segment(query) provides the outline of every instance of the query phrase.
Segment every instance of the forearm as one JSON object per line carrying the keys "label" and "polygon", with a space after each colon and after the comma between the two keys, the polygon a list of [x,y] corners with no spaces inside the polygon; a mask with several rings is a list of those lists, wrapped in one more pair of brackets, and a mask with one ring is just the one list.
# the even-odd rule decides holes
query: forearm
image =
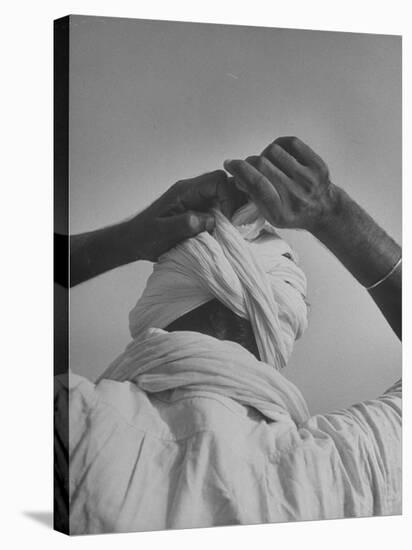
{"label": "forearm", "polygon": [[[341,189],[335,187],[336,197],[334,209],[326,219],[311,231],[342,263],[363,286],[368,287],[387,275],[398,261],[401,256],[401,248],[366,212]],[[402,296],[402,282],[401,265],[385,281],[369,292],[371,296],[399,338],[401,338]]]}
{"label": "forearm", "polygon": [[229,216],[242,195],[233,185],[229,185],[224,170],[216,170],[193,178],[179,181],[171,187],[149,207],[125,221],[106,228],[70,237],[70,286],[76,285],[100,274],[115,268],[137,260],[157,261],[160,256],[183,240],[193,237],[203,231],[210,231],[214,225],[214,219],[209,213],[210,207],[218,205],[224,214]]}
{"label": "forearm", "polygon": [[401,338],[402,288],[401,266],[398,262],[401,255],[401,249],[374,221],[370,216],[343,191],[331,183],[329,169],[325,163],[311,148],[296,137],[285,136],[278,138],[265,149],[260,156],[252,156],[244,160],[225,160],[225,167],[235,178],[236,183],[253,199],[266,219],[276,227],[306,229],[324,243],[362,285],[368,287],[381,280],[380,284],[370,291],[372,297],[397,335]]}
{"label": "forearm", "polygon": [[131,233],[129,225],[132,222],[126,221],[118,224],[94,231],[77,235],[70,236],[70,286],[74,286],[91,278],[115,268],[126,264],[138,259],[136,249],[131,241]]}

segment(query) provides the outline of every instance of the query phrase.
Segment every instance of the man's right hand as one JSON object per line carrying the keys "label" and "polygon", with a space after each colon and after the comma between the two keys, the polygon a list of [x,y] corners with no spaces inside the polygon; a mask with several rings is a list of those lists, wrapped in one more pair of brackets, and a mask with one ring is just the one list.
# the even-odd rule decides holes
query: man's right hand
{"label": "man's right hand", "polygon": [[338,188],[330,182],[328,168],[324,161],[309,147],[299,139],[295,137],[280,137],[263,150],[261,156],[251,156],[244,160],[229,160],[224,163],[225,169],[233,175],[237,185],[242,191],[246,192],[257,205],[260,211],[271,224],[280,228],[289,228],[306,229],[313,232],[320,224],[324,224],[330,218],[337,206],[338,198]]}

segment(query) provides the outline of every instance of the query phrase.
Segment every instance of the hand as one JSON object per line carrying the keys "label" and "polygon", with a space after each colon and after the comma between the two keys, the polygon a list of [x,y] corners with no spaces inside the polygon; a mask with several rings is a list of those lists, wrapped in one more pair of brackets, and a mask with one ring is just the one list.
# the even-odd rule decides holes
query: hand
{"label": "hand", "polygon": [[280,137],[267,147],[260,156],[252,156],[244,160],[234,160],[226,161],[224,165],[226,170],[232,174],[238,187],[249,195],[251,199],[255,202],[262,214],[271,224],[280,228],[290,228],[305,229],[312,231],[327,220],[332,214],[337,204],[338,188],[330,182],[328,167],[320,157],[298,138],[292,137]]}
{"label": "hand", "polygon": [[217,170],[194,178],[180,181],[175,184],[150,206],[128,222],[127,233],[134,243],[131,247],[135,256],[130,260],[141,259],[156,261],[159,256],[183,240],[194,236],[203,231],[211,231],[214,227],[214,218],[208,211],[213,207],[218,207],[228,218],[240,204],[245,201],[244,195],[235,186],[230,185],[226,173],[222,170]]}

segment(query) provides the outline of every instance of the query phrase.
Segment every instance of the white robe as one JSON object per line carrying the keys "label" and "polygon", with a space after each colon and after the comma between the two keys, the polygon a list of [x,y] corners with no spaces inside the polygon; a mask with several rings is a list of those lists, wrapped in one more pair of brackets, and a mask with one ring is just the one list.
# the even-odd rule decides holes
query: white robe
{"label": "white robe", "polygon": [[197,527],[397,514],[401,514],[401,381],[380,397],[330,414],[310,417],[304,399],[297,388],[271,367],[258,361],[239,345],[195,333],[168,333],[153,329],[142,339],[132,343],[96,384],[74,373],[56,380],[55,406],[57,435],[65,426],[65,411],[70,407],[68,449],[63,438],[57,438],[57,456],[69,459],[70,533],[77,534],[135,531]]}

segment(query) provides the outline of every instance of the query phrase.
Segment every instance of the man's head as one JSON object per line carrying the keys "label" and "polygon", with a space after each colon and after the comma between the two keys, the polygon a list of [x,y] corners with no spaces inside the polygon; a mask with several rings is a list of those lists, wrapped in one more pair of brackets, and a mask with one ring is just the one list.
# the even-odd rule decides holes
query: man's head
{"label": "man's head", "polygon": [[214,211],[216,226],[212,235],[205,232],[182,243],[161,257],[148,281],[144,293],[130,314],[130,328],[133,337],[137,337],[150,327],[165,328],[169,330],[192,330],[209,334],[218,338],[237,341],[261,359],[277,368],[285,366],[293,347],[294,340],[300,336],[306,326],[306,305],[302,296],[306,291],[306,280],[300,268],[292,261],[293,251],[259,215],[252,204],[235,213],[230,223],[219,211]]}

